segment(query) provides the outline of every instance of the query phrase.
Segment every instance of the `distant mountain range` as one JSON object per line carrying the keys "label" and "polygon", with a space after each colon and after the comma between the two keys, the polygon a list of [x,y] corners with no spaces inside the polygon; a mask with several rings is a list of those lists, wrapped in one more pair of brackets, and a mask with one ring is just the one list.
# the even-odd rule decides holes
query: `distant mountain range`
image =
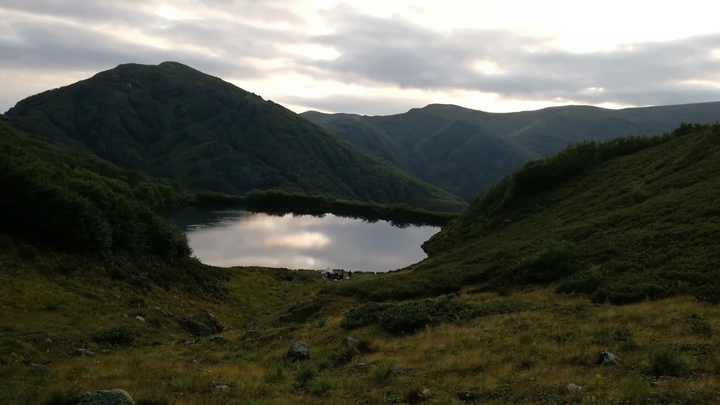
{"label": "distant mountain range", "polygon": [[253,190],[276,189],[309,194],[320,194],[331,198],[388,203],[406,203],[416,207],[442,211],[459,210],[467,204],[450,193],[416,178],[311,123],[283,107],[224,81],[175,62],[166,62],[157,66],[126,64],[63,88],[47,91],[23,100],[5,114],[10,124],[36,138],[90,152],[123,167],[142,171],[156,177],[175,180],[189,189],[241,194]]}
{"label": "distant mountain range", "polygon": [[720,120],[720,102],[614,110],[588,106],[569,106],[514,113],[490,113],[449,105],[433,105],[390,116],[365,116],[350,114],[328,114],[312,111],[301,114],[305,118],[324,127],[344,139],[418,177],[466,199],[484,190],[510,172],[531,160],[558,152],[570,143],[588,140],[601,141],[628,135],[657,135],[677,127],[681,122],[710,123]]}

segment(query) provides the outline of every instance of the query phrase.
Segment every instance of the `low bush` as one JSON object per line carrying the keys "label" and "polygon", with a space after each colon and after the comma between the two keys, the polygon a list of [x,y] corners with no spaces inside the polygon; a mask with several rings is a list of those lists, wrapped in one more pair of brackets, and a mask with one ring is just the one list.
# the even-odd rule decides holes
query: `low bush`
{"label": "low bush", "polygon": [[663,349],[655,349],[650,354],[647,369],[647,373],[653,376],[658,377],[662,376],[681,377],[685,376],[690,371],[690,365],[688,359],[681,354],[668,348]]}
{"label": "low bush", "polygon": [[98,343],[102,343],[116,346],[132,344],[135,340],[136,337],[134,332],[131,328],[125,327],[116,327],[98,333],[93,336],[93,340]]}

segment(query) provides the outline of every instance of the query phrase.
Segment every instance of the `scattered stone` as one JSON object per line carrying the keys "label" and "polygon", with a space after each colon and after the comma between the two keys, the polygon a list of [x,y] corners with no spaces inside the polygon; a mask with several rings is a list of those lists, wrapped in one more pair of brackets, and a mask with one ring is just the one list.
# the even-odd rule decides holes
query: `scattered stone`
{"label": "scattered stone", "polygon": [[114,295],[115,298],[119,300],[121,300],[121,297],[118,295]]}
{"label": "scattered stone", "polygon": [[395,376],[400,376],[409,375],[410,373],[410,371],[406,369],[397,368],[399,369],[393,369],[392,374]]}
{"label": "scattered stone", "polygon": [[289,349],[285,357],[294,362],[304,361],[305,360],[309,360],[310,356],[309,349],[306,343],[298,341],[293,344]]}
{"label": "scattered stone", "polygon": [[211,342],[219,344],[223,344],[227,341],[223,337],[218,335],[218,336],[211,337],[210,340]]}
{"label": "scattered stone", "polygon": [[351,337],[347,336],[342,340],[341,345],[341,347],[345,348],[350,347],[354,347],[358,345],[359,341]]}
{"label": "scattered stone", "polygon": [[86,393],[78,397],[73,403],[80,405],[138,405],[126,391],[115,389],[113,390],[99,391],[92,393]]}
{"label": "scattered stone", "polygon": [[193,358],[192,363],[197,364],[201,363],[203,361],[200,359],[194,359]]}
{"label": "scattered stone", "polygon": [[361,308],[355,307],[353,309],[352,307],[349,311],[349,313],[351,313],[355,312]]}
{"label": "scattered stone", "polygon": [[45,338],[44,341],[44,343],[49,344],[53,343],[52,339],[49,338]]}
{"label": "scattered stone", "polygon": [[145,319],[141,316],[139,316],[139,315],[134,318],[140,322],[145,323]]}
{"label": "scattered stone", "polygon": [[155,310],[161,310],[161,308],[159,307],[154,307]]}
{"label": "scattered stone", "polygon": [[38,369],[46,369],[47,367],[46,365],[42,364],[33,364],[33,368],[34,367]]}
{"label": "scattered stone", "polygon": [[359,371],[364,371],[368,368],[367,367],[365,363],[359,363],[355,365],[355,369]]}
{"label": "scattered stone", "polygon": [[93,293],[88,294],[90,295],[88,296],[93,299],[98,299],[100,297],[99,294],[93,292]]}
{"label": "scattered stone", "polygon": [[619,361],[620,360],[618,356],[610,352],[604,351],[602,351],[596,361],[596,365],[604,366],[611,365],[616,365]]}
{"label": "scattered stone", "polygon": [[218,390],[225,390],[230,388],[229,386],[225,385],[220,385],[215,388]]}
{"label": "scattered stone", "polygon": [[423,398],[427,400],[428,399],[432,397],[432,391],[429,389],[425,388],[422,393]]}
{"label": "scattered stone", "polygon": [[162,343],[158,341],[155,341],[151,343],[151,346],[154,347],[160,346]]}
{"label": "scattered stone", "polygon": [[228,326],[224,326],[226,327],[223,327],[222,331],[224,332],[232,330],[232,327]]}
{"label": "scattered stone", "polygon": [[447,294],[446,297],[448,299],[453,299],[458,297],[458,294],[456,293],[449,293],[451,294]]}
{"label": "scattered stone", "polygon": [[473,402],[477,401],[478,397],[479,396],[475,393],[471,391],[467,390],[463,390],[456,393],[457,398],[461,401],[464,402]]}
{"label": "scattered stone", "polygon": [[249,330],[245,332],[245,335],[250,336],[254,336],[258,333],[257,332],[256,330]]}
{"label": "scattered stone", "polygon": [[193,336],[207,336],[220,333],[224,331],[224,326],[220,324],[214,316],[210,313],[207,313],[202,316],[197,318],[189,316],[184,316],[179,319],[179,323],[182,328]]}
{"label": "scattered stone", "polygon": [[579,385],[572,383],[571,383],[566,386],[566,388],[567,390],[573,392],[579,391],[583,391],[583,387]]}
{"label": "scattered stone", "polygon": [[90,357],[95,355],[95,353],[85,349],[77,349],[74,353],[75,356],[82,357]]}
{"label": "scattered stone", "polygon": [[650,386],[654,388],[670,385],[669,384],[671,380],[671,377],[666,376],[662,376],[657,379],[658,380],[652,381],[650,382]]}
{"label": "scattered stone", "polygon": [[186,346],[191,345],[196,343],[196,341],[185,341],[183,344]]}

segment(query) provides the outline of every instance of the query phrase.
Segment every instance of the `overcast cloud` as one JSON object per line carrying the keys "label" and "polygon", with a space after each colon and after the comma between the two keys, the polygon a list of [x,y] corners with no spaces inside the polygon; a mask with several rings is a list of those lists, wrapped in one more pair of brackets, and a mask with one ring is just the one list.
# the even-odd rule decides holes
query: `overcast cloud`
{"label": "overcast cloud", "polygon": [[125,62],[157,64],[171,59],[220,77],[299,112],[309,109],[367,114],[392,114],[435,102],[450,103],[491,111],[508,111],[562,104],[579,103],[616,107],[720,101],[720,32],[714,20],[720,7],[704,0],[688,0],[672,6],[650,1],[571,2],[562,0],[493,2],[458,0],[433,1],[241,0],[0,0],[0,110],[4,111],[23,98],[50,88],[60,87]]}

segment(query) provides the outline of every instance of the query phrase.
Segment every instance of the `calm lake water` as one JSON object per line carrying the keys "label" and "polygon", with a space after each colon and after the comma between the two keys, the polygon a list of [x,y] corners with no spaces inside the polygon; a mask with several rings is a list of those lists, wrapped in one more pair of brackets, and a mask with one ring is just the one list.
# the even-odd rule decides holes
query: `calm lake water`
{"label": "calm lake water", "polygon": [[224,210],[204,211],[193,209],[186,209],[175,214],[172,219],[175,225],[187,233],[195,256],[206,264],[225,267],[236,266],[250,266],[279,267],[295,269],[310,269],[341,268],[347,270],[381,272],[399,269],[424,259],[426,256],[420,245],[441,229],[435,227],[423,226],[395,227],[384,221],[369,223],[362,220],[339,217],[329,214],[323,217],[289,215],[276,216],[239,210]]}

